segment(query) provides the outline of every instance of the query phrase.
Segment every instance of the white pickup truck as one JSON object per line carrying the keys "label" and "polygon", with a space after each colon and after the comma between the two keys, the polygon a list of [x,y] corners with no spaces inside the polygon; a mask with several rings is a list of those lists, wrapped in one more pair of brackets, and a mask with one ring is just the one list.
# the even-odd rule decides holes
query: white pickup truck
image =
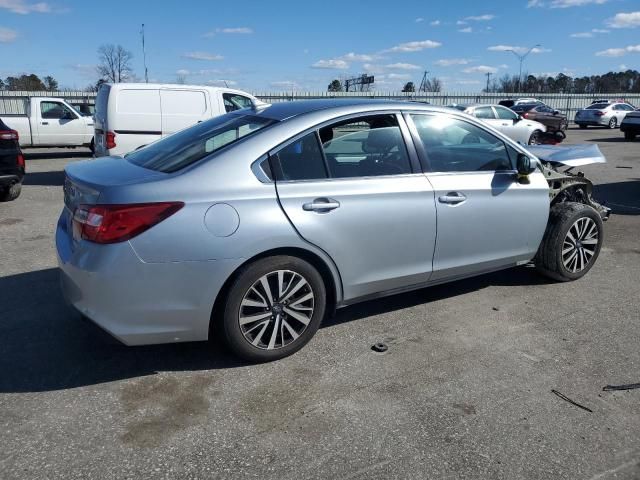
{"label": "white pickup truck", "polygon": [[93,152],[94,146],[94,122],[92,117],[83,116],[61,98],[45,97],[35,97],[20,99],[20,108],[15,108],[15,99],[12,106],[8,103],[11,97],[0,98],[0,119],[19,134],[20,147],[89,147]]}

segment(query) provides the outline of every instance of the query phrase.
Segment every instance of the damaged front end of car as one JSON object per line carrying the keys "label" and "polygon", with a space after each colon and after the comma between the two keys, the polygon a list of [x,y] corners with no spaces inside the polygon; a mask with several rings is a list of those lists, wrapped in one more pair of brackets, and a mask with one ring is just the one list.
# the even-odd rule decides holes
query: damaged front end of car
{"label": "damaged front end of car", "polygon": [[605,222],[609,217],[612,210],[592,199],[593,183],[585,177],[583,172],[575,172],[571,170],[581,166],[598,163],[606,163],[606,159],[597,145],[553,146],[542,145],[528,147],[529,151],[539,159],[541,170],[547,180],[549,186],[550,206],[563,202],[573,202],[582,203],[593,207]]}

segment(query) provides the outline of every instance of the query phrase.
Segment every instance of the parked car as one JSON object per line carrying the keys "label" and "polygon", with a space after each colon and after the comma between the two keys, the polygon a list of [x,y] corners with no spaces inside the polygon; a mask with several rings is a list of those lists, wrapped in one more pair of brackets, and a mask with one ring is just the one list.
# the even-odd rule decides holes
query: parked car
{"label": "parked car", "polygon": [[582,175],[555,168],[604,161],[596,144],[571,148],[540,146],[538,156],[471,116],[453,110],[407,102],[331,99],[280,103],[260,108],[239,110],[198,124],[125,156],[75,162],[65,166],[64,207],[57,225],[56,244],[64,296],[80,312],[128,345],[201,340],[220,335],[237,355],[253,361],[273,360],[296,352],[312,338],[324,317],[338,308],[365,300],[533,262],[541,272],[562,282],[581,278],[594,264],[603,242],[603,222],[609,211],[591,199],[591,182]]}
{"label": "parked car", "polygon": [[21,187],[25,172],[25,161],[19,145],[19,132],[10,128],[0,119],[0,202],[12,201],[18,198],[21,192]]}
{"label": "parked car", "polygon": [[614,103],[596,103],[578,111],[575,116],[575,122],[580,128],[584,129],[590,126],[606,126],[611,129],[617,128],[622,122],[627,113],[636,109],[628,103],[622,103],[616,102]]}
{"label": "parked car", "polygon": [[[1,119],[19,133],[21,147],[90,147],[93,151],[93,119],[89,117],[84,117],[80,114],[62,98],[46,97],[33,97],[24,99],[24,107],[20,109],[23,113],[2,114]],[[0,99],[1,102],[8,99]]]}
{"label": "parked car", "polygon": [[96,100],[95,121],[96,157],[125,154],[192,125],[237,109],[246,108],[259,101],[246,92],[225,88],[184,85],[134,83],[110,84],[105,82],[99,89]]}
{"label": "parked car", "polygon": [[511,99],[503,100],[498,102],[498,104],[505,107],[510,108],[516,105],[532,103],[542,104],[544,103],[534,98],[528,97],[521,97],[523,98]]}
{"label": "parked car", "polygon": [[626,140],[635,140],[636,135],[640,134],[640,109],[632,112],[627,113],[620,125],[620,129],[624,134]]}
{"label": "parked car", "polygon": [[520,115],[526,119],[535,121],[543,124],[547,127],[547,131],[552,132],[563,131],[567,129],[568,125],[568,121],[567,116],[556,110],[544,104],[527,103],[513,106],[511,108],[515,113]]}
{"label": "parked car", "polygon": [[517,113],[506,107],[499,105],[474,104],[476,105],[458,105],[453,107],[482,120],[515,141],[524,144],[537,144],[541,142],[541,135],[546,131],[546,127],[542,124],[536,121],[528,120],[521,118]]}

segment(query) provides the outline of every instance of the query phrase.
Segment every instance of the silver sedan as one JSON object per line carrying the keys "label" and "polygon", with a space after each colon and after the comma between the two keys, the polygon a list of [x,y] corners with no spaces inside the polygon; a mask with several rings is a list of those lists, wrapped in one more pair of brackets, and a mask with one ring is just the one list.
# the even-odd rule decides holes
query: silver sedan
{"label": "silver sedan", "polygon": [[[64,187],[65,205],[57,226],[56,241],[64,295],[77,310],[128,345],[202,340],[221,335],[237,355],[255,361],[273,360],[296,352],[312,338],[323,318],[338,308],[375,297],[414,289],[528,263],[533,259],[541,272],[560,280],[573,280],[585,274],[596,261],[602,242],[602,213],[590,197],[588,179],[558,172],[516,143],[485,124],[453,110],[409,103],[342,100],[285,103],[240,110],[199,124],[122,157],[110,157],[67,165]],[[547,177],[556,185],[551,193]]]}
{"label": "silver sedan", "polygon": [[580,128],[584,129],[590,126],[605,126],[611,129],[619,127],[628,112],[634,111],[634,107],[626,103],[614,102],[612,103],[595,103],[577,112],[575,118],[575,122]]}

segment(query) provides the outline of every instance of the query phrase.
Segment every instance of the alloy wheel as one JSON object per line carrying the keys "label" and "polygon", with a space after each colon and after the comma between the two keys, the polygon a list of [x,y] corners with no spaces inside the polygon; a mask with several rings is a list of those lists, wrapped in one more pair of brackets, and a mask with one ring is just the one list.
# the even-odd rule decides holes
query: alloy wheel
{"label": "alloy wheel", "polygon": [[609,128],[612,129],[616,128],[617,126],[617,119],[618,118],[614,117],[609,121]]}
{"label": "alloy wheel", "polygon": [[563,266],[573,273],[579,272],[585,269],[590,263],[596,252],[599,240],[598,226],[594,220],[588,217],[582,217],[575,221],[568,231],[563,242],[562,253]]}
{"label": "alloy wheel", "polygon": [[314,313],[314,293],[308,281],[301,274],[288,270],[277,270],[261,276],[248,290],[241,301],[238,319],[241,331],[245,339],[253,346],[261,349],[272,350],[281,348],[293,342],[301,336],[311,321]]}

